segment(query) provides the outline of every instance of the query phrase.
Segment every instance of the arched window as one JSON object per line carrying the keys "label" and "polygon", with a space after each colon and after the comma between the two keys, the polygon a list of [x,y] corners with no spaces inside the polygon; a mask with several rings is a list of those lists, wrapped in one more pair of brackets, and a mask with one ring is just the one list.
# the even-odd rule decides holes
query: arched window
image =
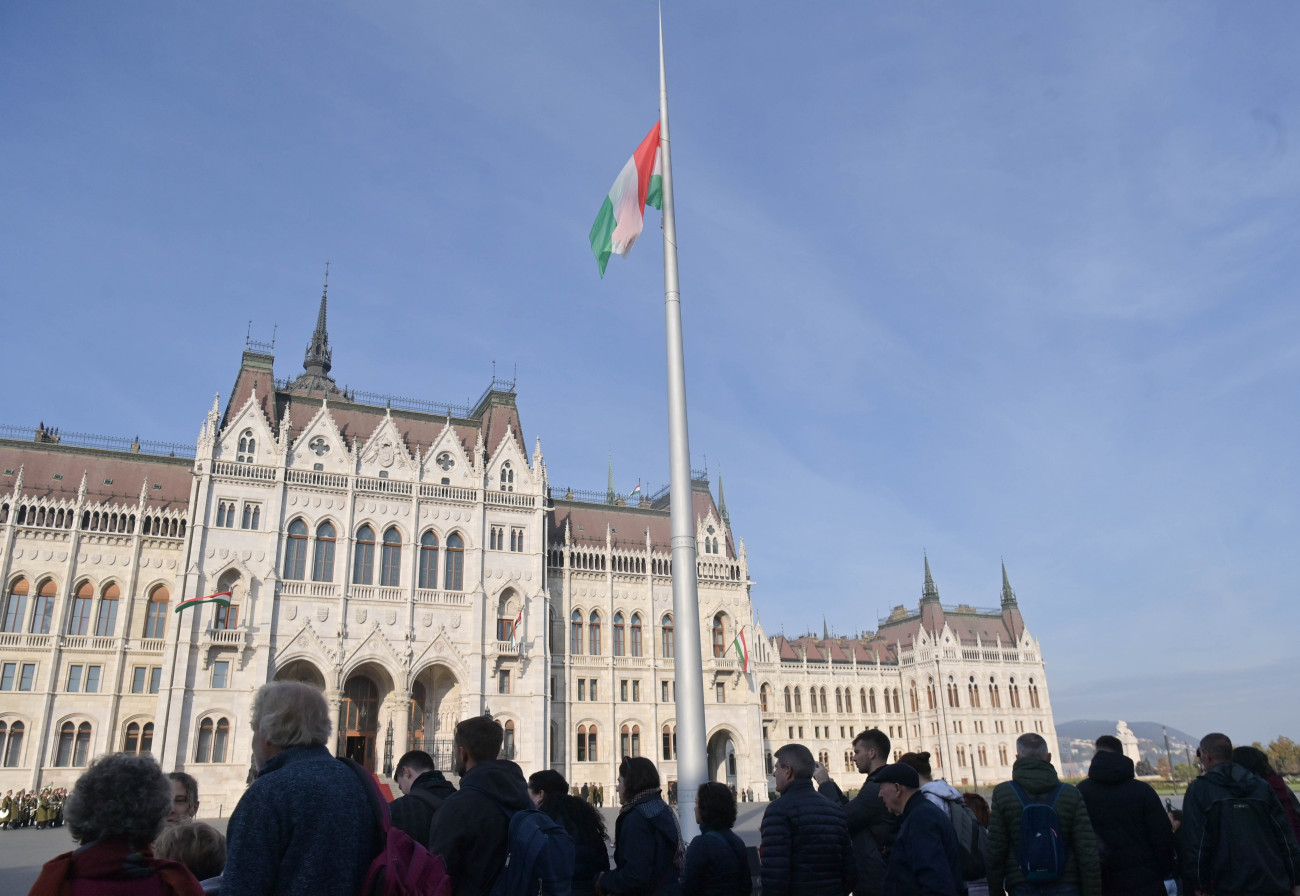
{"label": "arched window", "polygon": [[146,610],[146,617],[143,637],[149,639],[162,639],[165,634],[167,608],[170,597],[168,589],[163,585],[158,585],[150,593],[149,600]]}
{"label": "arched window", "polygon": [[866,694],[864,699],[862,701],[864,711],[869,707],[869,712],[876,715],[877,711],[876,693],[874,688],[871,688]]}
{"label": "arched window", "polygon": [[334,575],[334,562],[336,542],[336,530],[330,521],[324,521],[317,526],[313,558],[313,581],[320,582],[332,582]]}
{"label": "arched window", "polygon": [[769,696],[770,698],[770,686],[766,683],[762,683],[760,690],[760,711],[768,714],[770,705]]}
{"label": "arched window", "polygon": [[625,618],[621,611],[614,614],[613,621],[613,637],[612,648],[614,656],[625,656]]}
{"label": "arched window", "polygon": [[641,743],[640,745],[641,735],[639,725],[633,725],[631,735],[631,756],[638,757],[641,755]]}
{"label": "arched window", "polygon": [[307,553],[308,531],[306,523],[299,518],[292,521],[288,527],[283,570],[284,579],[299,581],[303,580],[305,576],[305,566]]}
{"label": "arched window", "polygon": [[797,685],[794,690],[794,711],[800,713],[802,712],[801,690]]}
{"label": "arched window", "polygon": [[74,728],[74,724],[70,720],[61,726],[56,750],[55,767],[83,767],[87,764],[91,737],[91,725],[87,722],[82,722]]}
{"label": "arched window", "polygon": [[787,686],[784,689],[784,694],[785,712],[789,713],[793,712],[791,687]]}
{"label": "arched window", "polygon": [[817,687],[810,687],[809,692],[809,713],[816,713],[818,708],[817,695]]}
{"label": "arched window", "polygon": [[588,621],[589,635],[589,654],[593,656],[598,656],[601,652],[601,618],[598,611],[593,610],[590,615]]}
{"label": "arched window", "polygon": [[39,634],[49,634],[51,625],[54,605],[57,594],[57,587],[53,579],[45,579],[39,587],[31,624],[31,632]]}
{"label": "arched window", "polygon": [[195,761],[199,763],[218,763],[225,762],[229,737],[229,723],[227,718],[222,717],[214,721],[211,717],[201,720],[198,733]]}
{"label": "arched window", "polygon": [[720,658],[724,656],[726,647],[725,643],[724,624],[723,614],[719,613],[713,618],[712,637],[713,657]]}
{"label": "arched window", "polygon": [[587,752],[588,760],[593,762],[598,761],[598,749],[597,726],[594,724],[589,726],[587,733]]}
{"label": "arched window", "polygon": [[4,728],[4,723],[0,723],[0,760],[4,767],[18,767],[21,763],[23,739],[25,731],[24,723],[20,721],[14,721],[8,726],[7,737]]}
{"label": "arched window", "polygon": [[502,749],[500,755],[500,759],[510,760],[514,760],[516,748],[515,743],[516,727],[514,721],[508,720],[504,723],[503,730],[503,740]]}
{"label": "arched window", "polygon": [[828,712],[827,697],[827,692],[825,687],[821,687],[819,693],[820,710],[824,714]]}
{"label": "arched window", "polygon": [[421,536],[420,545],[418,587],[422,589],[436,589],[438,584],[438,564],[437,557],[439,544],[437,535],[431,531],[427,531]]}
{"label": "arched window", "polygon": [[504,463],[500,472],[500,491],[507,492],[513,492],[514,488],[514,474],[509,461]]}
{"label": "arched window", "polygon": [[144,733],[142,737],[142,729],[140,724],[136,722],[131,722],[126,729],[123,741],[122,752],[135,754],[146,753],[150,751],[152,740],[153,726],[151,722],[144,725],[143,729]]}
{"label": "arched window", "polygon": [[251,463],[255,462],[256,446],[255,438],[251,429],[246,429],[240,436],[238,444],[237,458],[237,462],[244,463]]}
{"label": "arched window", "polygon": [[401,548],[401,536],[396,527],[390,527],[384,532],[381,559],[380,586],[400,587]]}
{"label": "arched window", "polygon": [[968,697],[971,708],[980,708],[980,701],[979,690],[974,677],[970,675],[968,687]]}
{"label": "arched window", "polygon": [[835,690],[835,695],[836,709],[837,713],[843,713],[843,701],[841,689],[838,686]]}
{"label": "arched window", "polygon": [[30,585],[25,578],[19,578],[13,584],[7,597],[3,621],[3,632],[8,633],[14,633],[21,632],[25,619],[26,603]]}
{"label": "arched window", "polygon": [[576,744],[576,761],[582,762],[587,760],[586,750],[587,738],[587,729],[585,725],[579,725],[577,729]]}
{"label": "arched window", "polygon": [[211,762],[212,741],[214,725],[213,720],[205,717],[200,724],[196,750],[195,761],[201,763]]}
{"label": "arched window", "polygon": [[664,724],[662,730],[662,756],[664,761],[670,761],[676,757],[676,733],[675,726],[668,724]]}
{"label": "arched window", "polygon": [[464,545],[462,537],[456,532],[447,537],[445,556],[444,589],[450,591],[463,591],[463,567]]}
{"label": "arched window", "polygon": [[620,758],[625,758],[631,755],[630,750],[630,746],[631,730],[629,725],[623,724],[620,730]]}
{"label": "arched window", "polygon": [[581,610],[575,609],[571,615],[571,628],[570,651],[571,655],[581,655],[583,646],[583,622]]}
{"label": "arched window", "polygon": [[375,537],[374,530],[368,525],[363,525],[357,530],[354,552],[353,584],[368,585],[372,583],[375,557]]}
{"label": "arched window", "polygon": [[642,618],[639,613],[634,613],[631,618],[630,632],[631,636],[631,656],[640,658],[643,654],[642,639]]}
{"label": "arched window", "polygon": [[77,588],[74,594],[68,618],[67,634],[73,636],[85,635],[88,631],[94,592],[93,587],[89,582],[83,582]]}
{"label": "arched window", "polygon": [[95,633],[96,637],[108,637],[114,635],[116,618],[120,593],[120,587],[115,583],[108,583],[102,590],[96,620]]}
{"label": "arched window", "polygon": [[901,714],[900,693],[900,688],[894,688],[892,693],[894,714]]}
{"label": "arched window", "polygon": [[674,632],[673,621],[671,614],[665,614],[661,620],[661,630],[662,654],[664,658],[673,658],[675,654]]}
{"label": "arched window", "polygon": [[928,680],[926,689],[927,701],[927,708],[932,710],[936,708],[937,704],[937,696],[935,684],[932,675]]}
{"label": "arched window", "polygon": [[1028,687],[1031,705],[1032,708],[1041,708],[1039,693],[1038,688],[1033,678],[1029,678],[1029,687]]}
{"label": "arched window", "polygon": [[909,691],[908,689],[910,709],[914,713],[919,712],[919,703],[916,683],[914,680],[909,683]]}

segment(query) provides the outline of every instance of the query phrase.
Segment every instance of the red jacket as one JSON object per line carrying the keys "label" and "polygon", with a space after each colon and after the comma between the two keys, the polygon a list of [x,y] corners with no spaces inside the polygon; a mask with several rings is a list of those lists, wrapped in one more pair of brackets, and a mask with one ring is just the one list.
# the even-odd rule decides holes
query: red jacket
{"label": "red jacket", "polygon": [[175,862],[154,858],[149,847],[137,851],[122,840],[102,840],[88,844],[74,851],[57,856],[44,864],[41,874],[29,892],[29,896],[203,896],[202,887],[187,867]]}

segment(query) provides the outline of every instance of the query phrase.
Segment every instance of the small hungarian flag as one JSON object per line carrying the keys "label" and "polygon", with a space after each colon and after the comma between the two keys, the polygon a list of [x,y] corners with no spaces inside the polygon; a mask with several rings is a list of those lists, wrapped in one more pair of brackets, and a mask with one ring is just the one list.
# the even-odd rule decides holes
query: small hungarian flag
{"label": "small hungarian flag", "polygon": [[643,228],[643,212],[646,204],[662,209],[661,161],[660,154],[660,125],[657,121],[619,174],[603,203],[589,234],[592,250],[597,259],[602,279],[610,254],[617,254],[626,257]]}
{"label": "small hungarian flag", "polygon": [[636,487],[630,492],[629,497],[635,496],[641,493],[642,489],[641,483],[638,481]]}
{"label": "small hungarian flag", "polygon": [[509,641],[509,649],[513,650],[517,648],[518,638],[518,631],[522,621],[522,610],[520,610],[518,615],[511,627],[511,633]]}
{"label": "small hungarian flag", "polygon": [[734,640],[733,645],[738,655],[738,657],[742,662],[742,667],[744,672],[748,672],[750,663],[749,654],[742,629],[736,636]]}
{"label": "small hungarian flag", "polygon": [[205,603],[215,603],[227,607],[231,606],[231,592],[225,591],[212,594],[207,596],[190,598],[182,601],[175,607],[174,612],[178,613],[187,608]]}

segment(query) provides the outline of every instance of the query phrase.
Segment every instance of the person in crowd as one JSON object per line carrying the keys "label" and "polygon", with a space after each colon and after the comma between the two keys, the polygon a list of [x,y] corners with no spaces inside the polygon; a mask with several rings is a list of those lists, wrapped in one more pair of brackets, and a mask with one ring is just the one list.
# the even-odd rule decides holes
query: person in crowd
{"label": "person in crowd", "polygon": [[1268,783],[1232,761],[1233,749],[1229,737],[1216,731],[1203,737],[1195,754],[1203,774],[1189,784],[1183,800],[1183,822],[1178,833],[1184,882],[1201,894],[1288,894],[1300,886],[1300,849],[1286,815]]}
{"label": "person in crowd", "polygon": [[[989,804],[978,792],[963,792],[962,797],[967,806],[970,807],[978,823],[987,835],[991,819],[991,814]],[[988,896],[988,884],[987,877],[979,879],[966,881],[967,896]]]}
{"label": "person in crowd", "polygon": [[435,767],[433,759],[426,751],[413,750],[404,754],[399,760],[394,773],[394,778],[403,795],[389,804],[391,823],[421,844],[428,842],[435,813],[448,796],[455,792],[455,788]]}
{"label": "person in crowd", "polygon": [[901,761],[885,766],[877,776],[881,798],[892,813],[900,817],[900,828],[891,850],[882,888],[883,896],[912,896],[916,894],[932,894],[936,896],[960,896],[965,892],[960,851],[955,833],[945,805],[936,804],[924,794],[920,775],[914,766]]}
{"label": "person in crowd", "polygon": [[1267,782],[1282,806],[1290,822],[1293,833],[1300,841],[1300,803],[1295,794],[1286,784],[1283,778],[1272,767],[1267,755],[1263,751],[1251,746],[1243,746],[1234,748],[1231,760]]}
{"label": "person in crowd", "polygon": [[677,896],[680,892],[680,878],[684,865],[684,850],[677,818],[661,796],[659,774],[652,761],[644,757],[626,757],[620,762],[617,786],[620,807],[615,830],[614,869],[597,876],[597,893],[620,894],[624,896]]}
{"label": "person in crowd", "polygon": [[776,751],[773,775],[780,797],[766,807],[761,824],[761,892],[766,896],[843,896],[854,890],[857,879],[857,865],[844,807],[837,800],[827,798],[813,789],[812,781],[815,764],[811,751],[803,744],[787,744]]}
{"label": "person in crowd", "polygon": [[238,803],[227,824],[228,854],[221,888],[224,896],[355,896],[380,846],[368,795],[359,777],[343,762],[334,758],[325,746],[332,731],[331,714],[321,691],[305,681],[274,681],[259,688],[251,710],[252,750],[260,772]]}
{"label": "person in crowd", "polygon": [[164,827],[172,796],[169,781],[151,756],[119,753],[104,755],[92,761],[77,782],[64,810],[71,836],[81,847],[46,862],[28,896],[105,896],[128,893],[132,896],[200,896],[203,892],[196,877],[182,864],[154,857],[150,845]]}
{"label": "person in crowd", "polygon": [[931,802],[951,817],[949,802],[962,800],[962,793],[942,778],[934,778],[930,760],[932,756],[928,751],[904,753],[898,761],[912,767],[917,772],[921,782],[920,792]]}
{"label": "person in crowd", "polygon": [[552,769],[534,772],[528,779],[528,793],[535,806],[563,827],[574,841],[575,859],[571,891],[574,896],[592,896],[595,891],[595,876],[610,869],[607,843],[608,837],[603,816],[591,805],[568,793],[568,785],[560,773]]}
{"label": "person in crowd", "polygon": [[488,716],[475,716],[457,723],[454,737],[455,771],[461,778],[459,790],[448,796],[434,816],[429,843],[430,851],[442,857],[452,881],[454,896],[482,896],[489,892],[507,857],[509,823],[515,812],[531,807],[525,779],[519,766],[512,761],[498,759],[504,737],[504,728]]}
{"label": "person in crowd", "polygon": [[[1017,738],[1012,780],[998,784],[993,792],[989,838],[988,873],[989,893],[999,896],[1006,890],[1013,896],[1101,896],[1101,876],[1095,837],[1082,796],[1076,788],[1059,780],[1045,738],[1031,731]],[[1065,871],[1058,882],[1040,885],[1027,882],[1020,863],[1021,799],[1014,785],[1019,786],[1027,801],[1052,802],[1061,824],[1067,859]]]}
{"label": "person in crowd", "polygon": [[850,801],[830,777],[827,769],[819,763],[814,773],[819,792],[843,806],[845,810],[857,865],[857,895],[874,896],[879,893],[885,870],[885,859],[897,833],[899,819],[890,813],[879,796],[879,785],[873,776],[888,763],[891,746],[889,737],[878,729],[867,729],[857,734],[852,741],[852,759],[859,772],[868,775],[857,795]]}
{"label": "person in crowd", "polygon": [[204,822],[195,822],[188,824],[168,824],[154,843],[155,856],[176,862],[186,866],[198,880],[206,896],[220,896],[222,875],[226,860],[226,839],[219,831]]}
{"label": "person in crowd", "polygon": [[718,782],[706,782],[698,788],[694,814],[701,833],[692,840],[686,852],[681,888],[682,896],[749,896],[753,887],[746,850],[743,842],[733,831],[737,810],[734,792]]}
{"label": "person in crowd", "polygon": [[171,808],[167,820],[167,824],[171,825],[191,822],[196,816],[199,808],[198,787],[196,779],[187,773],[174,771],[167,775],[172,783],[173,797]]}
{"label": "person in crowd", "polygon": [[1121,742],[1111,734],[1097,738],[1087,778],[1078,785],[1097,839],[1104,896],[1165,896],[1165,882],[1174,875],[1174,834],[1167,815],[1159,797],[1150,785],[1136,779],[1133,760],[1124,755]]}
{"label": "person in crowd", "polygon": [[584,782],[581,788],[581,797],[584,801],[591,802],[592,789],[588,783]]}
{"label": "person in crowd", "polygon": [[12,790],[8,790],[0,801],[0,829],[8,829],[16,819],[15,802]]}

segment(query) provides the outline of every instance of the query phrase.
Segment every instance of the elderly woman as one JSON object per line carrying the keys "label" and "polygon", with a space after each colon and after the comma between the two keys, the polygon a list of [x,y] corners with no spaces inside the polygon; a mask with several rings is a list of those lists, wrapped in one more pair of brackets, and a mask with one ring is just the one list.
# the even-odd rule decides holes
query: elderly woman
{"label": "elderly woman", "polygon": [[653,763],[645,757],[625,757],[620,764],[617,787],[621,807],[616,823],[614,870],[597,876],[596,892],[623,896],[680,896],[680,875],[684,866],[684,849],[676,816],[661,797],[659,775]]}
{"label": "elderly woman", "polygon": [[28,896],[118,896],[202,896],[203,891],[194,875],[183,865],[153,857],[150,845],[163,828],[172,799],[171,783],[149,755],[113,754],[94,759],[76,784],[63,812],[71,834],[81,848],[48,861]]}

